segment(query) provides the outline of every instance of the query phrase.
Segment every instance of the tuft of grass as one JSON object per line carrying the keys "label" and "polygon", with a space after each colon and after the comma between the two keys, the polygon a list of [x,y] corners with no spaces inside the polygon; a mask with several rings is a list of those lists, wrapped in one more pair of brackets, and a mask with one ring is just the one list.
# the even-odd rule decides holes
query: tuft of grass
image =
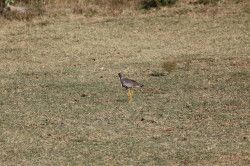
{"label": "tuft of grass", "polygon": [[210,4],[215,5],[222,0],[198,0],[193,3],[195,4],[201,4],[206,5]]}
{"label": "tuft of grass", "polygon": [[85,10],[81,5],[75,5],[72,10],[73,10],[73,13],[76,14],[83,14]]}
{"label": "tuft of grass", "polygon": [[85,12],[85,16],[88,17],[92,17],[98,14],[98,13],[97,9],[92,7],[93,8],[88,8]]}
{"label": "tuft of grass", "polygon": [[162,67],[165,71],[169,72],[169,73],[175,70],[177,66],[177,62],[173,60],[174,61],[169,61],[163,62]]}
{"label": "tuft of grass", "polygon": [[5,10],[2,15],[3,15],[4,18],[11,20],[32,20],[30,19],[34,18],[35,14],[33,12],[29,11],[22,12],[16,11]]}
{"label": "tuft of grass", "polygon": [[158,7],[163,6],[171,6],[175,4],[178,0],[146,0],[142,1],[142,8],[145,9],[149,9]]}
{"label": "tuft of grass", "polygon": [[162,72],[154,71],[150,74],[150,76],[159,77],[165,76],[166,75]]}
{"label": "tuft of grass", "polygon": [[6,19],[13,20],[25,20],[27,21],[32,19],[36,16],[40,16],[40,15],[44,14],[45,10],[44,10],[42,1],[40,0],[36,0],[38,1],[15,1],[15,4],[11,3],[11,5],[9,4],[2,9],[2,16],[6,18]]}

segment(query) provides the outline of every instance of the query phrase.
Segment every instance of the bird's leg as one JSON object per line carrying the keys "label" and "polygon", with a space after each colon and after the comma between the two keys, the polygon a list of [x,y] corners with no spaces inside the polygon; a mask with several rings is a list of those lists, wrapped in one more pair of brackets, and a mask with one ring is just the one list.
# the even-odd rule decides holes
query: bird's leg
{"label": "bird's leg", "polygon": [[130,101],[134,100],[133,99],[134,92],[133,89],[130,89]]}
{"label": "bird's leg", "polygon": [[128,89],[128,94],[127,92],[128,97],[128,101],[130,104],[132,100],[132,96],[131,89]]}
{"label": "bird's leg", "polygon": [[131,89],[131,94],[132,98],[134,95],[134,91],[135,90]]}
{"label": "bird's leg", "polygon": [[130,90],[131,89],[127,89],[128,102],[129,102]]}

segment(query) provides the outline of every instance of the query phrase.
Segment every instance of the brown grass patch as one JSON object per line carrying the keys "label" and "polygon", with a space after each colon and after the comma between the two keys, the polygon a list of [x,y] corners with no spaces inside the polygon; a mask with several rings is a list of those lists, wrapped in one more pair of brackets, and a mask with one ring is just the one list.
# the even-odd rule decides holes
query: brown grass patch
{"label": "brown grass patch", "polygon": [[[102,1],[92,0],[90,1],[84,0],[75,1],[71,0],[43,0],[37,1],[28,0],[24,1],[16,1],[15,6],[26,6],[33,10],[32,14],[21,15],[11,14],[5,16],[10,19],[15,18],[28,20],[34,16],[41,15],[45,13],[51,17],[58,17],[73,14],[83,15],[87,17],[91,17],[96,16],[96,17],[111,16],[116,16],[130,14],[128,15],[134,14],[133,15],[141,13],[144,10],[141,10],[143,6],[143,0],[100,0]],[[227,15],[225,14],[236,12],[235,9],[239,10],[239,9],[245,13],[249,12],[247,9],[249,5],[247,1],[231,1],[222,1],[219,3],[212,3],[217,0],[194,0],[196,1],[179,0],[176,5],[171,8],[162,8],[170,15],[188,15],[194,17],[198,15],[214,16]],[[232,9],[232,8],[227,7],[233,4],[238,5],[238,6]],[[205,5],[207,4],[217,4],[215,5]],[[149,10],[145,13],[150,12]]]}
{"label": "brown grass patch", "polygon": [[177,62],[174,60],[170,61],[167,61],[163,62],[162,67],[165,71],[170,72],[174,71],[175,70],[177,66]]}

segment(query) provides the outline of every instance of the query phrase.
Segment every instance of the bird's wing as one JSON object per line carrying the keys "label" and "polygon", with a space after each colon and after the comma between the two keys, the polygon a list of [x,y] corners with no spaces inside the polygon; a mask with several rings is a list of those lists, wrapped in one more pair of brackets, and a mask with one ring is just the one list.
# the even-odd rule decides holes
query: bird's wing
{"label": "bird's wing", "polygon": [[125,84],[129,87],[143,86],[143,85],[139,83],[134,80],[130,79],[125,79]]}

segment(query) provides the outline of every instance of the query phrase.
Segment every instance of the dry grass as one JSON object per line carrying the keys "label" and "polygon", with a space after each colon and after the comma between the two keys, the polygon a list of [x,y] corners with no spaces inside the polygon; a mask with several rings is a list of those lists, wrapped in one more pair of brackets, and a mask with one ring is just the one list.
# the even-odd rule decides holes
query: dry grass
{"label": "dry grass", "polygon": [[174,60],[170,60],[172,61],[167,61],[163,62],[163,65],[162,66],[165,71],[170,72],[171,72],[176,69],[177,65],[176,61]]}
{"label": "dry grass", "polygon": [[[249,35],[249,13],[231,13],[230,17],[223,15],[211,17],[184,15],[173,15],[165,12],[178,9],[171,8],[134,16],[103,17],[95,16],[90,18],[83,15],[66,14],[59,17],[47,15],[37,17],[27,22],[11,21],[0,18],[0,115],[0,165],[250,165],[250,127],[249,84],[250,80]],[[120,88],[117,72],[122,72],[144,84],[145,88],[135,93],[135,98],[132,104],[127,103],[126,92]],[[149,75],[154,71],[161,71],[163,63],[173,58],[176,63],[175,69],[169,73],[165,73],[160,77],[153,77]]]}
{"label": "dry grass", "polygon": [[[35,0],[37,1],[30,0],[20,1],[16,0],[15,6],[22,6],[27,7],[32,11],[24,15],[21,14],[11,13],[4,14],[5,18],[9,19],[28,20],[32,20],[36,16],[45,15],[51,17],[58,17],[75,14],[79,15],[83,15],[86,17],[96,17],[124,16],[128,16],[137,15],[143,13],[150,13],[151,11],[142,10],[143,7],[145,7],[144,0],[89,0],[77,0],[79,1],[71,0]],[[195,18],[197,15],[210,16],[208,17],[222,15],[224,16],[242,12],[247,13],[248,12],[249,4],[247,0],[240,0],[220,1],[217,3],[212,3],[218,0],[205,0],[204,2],[199,0],[180,0],[173,4],[175,5],[170,5],[164,9],[168,15],[189,15]],[[156,9],[152,10],[154,12],[161,8]],[[148,8],[151,9],[151,7]]]}

